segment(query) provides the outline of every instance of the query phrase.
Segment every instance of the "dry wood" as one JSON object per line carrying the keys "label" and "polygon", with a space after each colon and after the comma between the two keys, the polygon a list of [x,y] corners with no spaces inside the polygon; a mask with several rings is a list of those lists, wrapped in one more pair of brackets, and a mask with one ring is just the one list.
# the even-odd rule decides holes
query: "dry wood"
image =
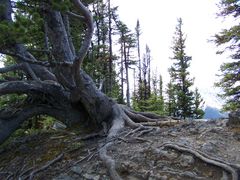
{"label": "dry wood", "polygon": [[28,176],[24,177],[24,179],[28,179],[29,177],[29,180],[32,180],[36,174],[46,169],[50,166],[52,165],[61,159],[63,159],[61,158],[65,155],[63,153],[59,155],[56,157],[56,158],[50,161],[46,164],[43,166],[32,171]]}

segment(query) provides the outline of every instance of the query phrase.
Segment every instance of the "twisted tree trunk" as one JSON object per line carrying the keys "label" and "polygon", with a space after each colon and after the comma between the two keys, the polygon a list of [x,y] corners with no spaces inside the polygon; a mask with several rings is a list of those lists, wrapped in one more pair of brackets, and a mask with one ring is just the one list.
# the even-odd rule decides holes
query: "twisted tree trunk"
{"label": "twisted tree trunk", "polygon": [[[26,98],[16,107],[9,107],[0,110],[0,144],[4,142],[15,130],[19,128],[24,121],[36,115],[43,114],[54,117],[69,126],[77,124],[86,125],[90,126],[97,131],[103,130],[107,135],[107,141],[118,135],[119,131],[123,129],[125,125],[135,128],[142,128],[141,121],[146,125],[159,125],[162,120],[167,120],[162,117],[157,115],[137,113],[125,106],[119,105],[100,91],[95,85],[91,78],[81,69],[81,65],[90,45],[93,32],[93,19],[90,13],[80,0],[72,0],[72,2],[78,10],[79,14],[71,12],[62,12],[55,10],[49,5],[43,4],[47,2],[39,1],[42,14],[45,22],[44,25],[45,40],[46,47],[50,46],[49,50],[53,58],[46,62],[40,61],[29,52],[24,44],[19,43],[16,41],[0,46],[0,53],[12,56],[15,60],[16,64],[6,67],[0,68],[0,73],[5,73],[18,70],[23,72],[27,78],[20,80],[7,81],[9,78],[0,81],[0,96],[11,94],[25,94]],[[86,25],[84,39],[81,44],[80,50],[76,53],[69,31],[69,18],[77,18]],[[109,142],[104,145],[100,151],[100,156],[109,169],[110,174],[113,179],[121,179],[116,171],[115,166],[115,162],[107,154],[107,148],[113,143]],[[9,24],[13,23],[12,16],[12,8],[10,0],[0,0],[0,4],[3,5],[3,11],[0,12],[0,23],[5,22]]]}

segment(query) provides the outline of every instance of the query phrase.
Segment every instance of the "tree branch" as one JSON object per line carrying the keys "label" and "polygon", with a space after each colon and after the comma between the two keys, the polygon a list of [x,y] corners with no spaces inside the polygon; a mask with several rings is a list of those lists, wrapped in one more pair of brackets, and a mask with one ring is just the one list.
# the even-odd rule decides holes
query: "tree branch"
{"label": "tree branch", "polygon": [[67,98],[68,100],[68,95],[60,85],[53,81],[8,81],[10,82],[5,82],[0,84],[0,96],[8,94],[15,94],[13,93],[20,94],[32,94],[37,92],[42,93],[49,94],[56,97]]}
{"label": "tree branch", "polygon": [[69,41],[70,48],[74,57],[76,56],[76,54],[75,47],[74,47],[70,31],[69,16],[69,14],[67,13],[65,14],[63,14],[63,20],[67,34]]}
{"label": "tree branch", "polygon": [[75,13],[68,11],[67,14],[70,15],[70,16],[78,19],[85,22],[85,20],[84,16],[79,15]]}
{"label": "tree branch", "polygon": [[22,110],[21,110],[15,114],[12,115],[11,118],[6,119],[8,120],[2,119],[0,116],[0,144],[2,144],[15,130],[19,128],[22,123],[27,119],[32,117],[35,115],[41,114],[42,113],[48,110],[43,107],[37,106],[32,106],[34,107],[29,107]]}
{"label": "tree branch", "polygon": [[24,64],[22,63],[18,64],[16,64],[9,66],[1,68],[0,67],[0,72],[1,74],[6,73],[13,71],[20,70],[24,70]]}
{"label": "tree branch", "polygon": [[26,72],[31,76],[33,80],[39,80],[36,75],[33,71],[29,65],[30,64],[25,63],[21,63],[19,64],[15,64],[7,67],[1,68],[0,69],[0,73],[3,73],[1,74],[13,71],[20,70],[24,71],[26,74]]}
{"label": "tree branch", "polygon": [[87,29],[85,34],[85,38],[77,55],[77,56],[74,61],[73,70],[75,79],[77,84],[79,84],[80,79],[79,75],[80,73],[80,68],[84,58],[90,46],[94,28],[93,25],[93,20],[92,16],[90,12],[83,4],[80,0],[73,0],[73,2],[79,10],[83,17],[84,17],[86,25],[87,25]]}
{"label": "tree branch", "polygon": [[29,58],[25,57],[20,54],[10,52],[1,50],[0,52],[3,54],[8,55],[14,57],[20,58],[20,60],[26,63],[40,65],[40,66],[49,67],[64,66],[68,66],[68,67],[72,66],[72,63],[70,62],[56,62],[50,61],[52,62],[44,61],[40,61],[36,60],[32,55],[31,58]]}

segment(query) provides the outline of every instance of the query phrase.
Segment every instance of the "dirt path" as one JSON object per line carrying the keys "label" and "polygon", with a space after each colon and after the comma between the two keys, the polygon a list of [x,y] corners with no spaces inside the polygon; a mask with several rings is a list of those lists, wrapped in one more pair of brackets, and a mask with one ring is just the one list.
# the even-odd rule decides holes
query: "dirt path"
{"label": "dirt path", "polygon": [[[239,129],[231,129],[226,126],[226,120],[204,122],[200,121],[184,122],[172,127],[167,127],[145,132],[134,132],[130,133],[127,129],[122,135],[114,140],[115,144],[109,150],[109,154],[116,160],[117,170],[123,179],[135,180],[152,180],[199,179],[209,179],[216,180],[239,179],[240,161],[240,133]],[[56,132],[41,133],[22,138],[17,139],[0,149],[0,179],[53,179],[57,180],[88,179],[88,180],[109,179],[108,173],[98,156],[99,141],[104,140],[104,137],[97,137],[86,140],[79,134],[71,133],[64,131]]]}

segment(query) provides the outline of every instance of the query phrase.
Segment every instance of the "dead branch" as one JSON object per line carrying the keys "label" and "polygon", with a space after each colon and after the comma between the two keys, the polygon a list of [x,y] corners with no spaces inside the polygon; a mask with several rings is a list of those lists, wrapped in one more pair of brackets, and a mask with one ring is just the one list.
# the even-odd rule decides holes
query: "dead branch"
{"label": "dead branch", "polygon": [[134,113],[140,114],[149,118],[156,119],[169,120],[170,119],[177,120],[181,120],[181,118],[175,117],[165,116],[159,115],[149,112],[136,112]]}
{"label": "dead branch", "polygon": [[94,28],[93,23],[93,18],[90,12],[83,4],[80,0],[73,0],[73,2],[76,6],[83,17],[84,17],[85,21],[84,21],[87,26],[87,29],[84,41],[83,41],[80,49],[78,53],[76,59],[75,57],[73,68],[75,80],[77,81],[77,84],[79,84],[80,78],[79,80],[80,69],[81,65],[86,54],[90,46],[92,37],[93,35]]}
{"label": "dead branch", "polygon": [[5,67],[1,68],[0,69],[0,73],[3,73],[1,74],[5,73],[12,72],[10,71],[23,70],[24,68],[24,64],[22,63],[18,64],[17,64]]}
{"label": "dead branch", "polygon": [[77,14],[73,12],[67,11],[69,12],[65,12],[72,17],[76,18],[82,21],[85,21],[85,17]]}
{"label": "dead branch", "polygon": [[156,119],[149,118],[140,114],[137,114],[137,113],[126,110],[125,111],[125,112],[129,117],[137,122],[156,122],[160,120]]}
{"label": "dead branch", "polygon": [[52,165],[63,158],[64,154],[63,153],[59,155],[54,159],[48,162],[48,163],[41,167],[32,171],[30,174],[31,175],[26,176],[24,179],[30,178],[28,179],[31,180],[32,180],[36,174],[46,169],[50,166]]}
{"label": "dead branch", "polygon": [[182,122],[178,120],[170,120],[168,121],[164,121],[150,122],[142,122],[141,124],[144,126],[153,126],[154,127],[155,126],[160,127],[169,126],[173,126]]}

